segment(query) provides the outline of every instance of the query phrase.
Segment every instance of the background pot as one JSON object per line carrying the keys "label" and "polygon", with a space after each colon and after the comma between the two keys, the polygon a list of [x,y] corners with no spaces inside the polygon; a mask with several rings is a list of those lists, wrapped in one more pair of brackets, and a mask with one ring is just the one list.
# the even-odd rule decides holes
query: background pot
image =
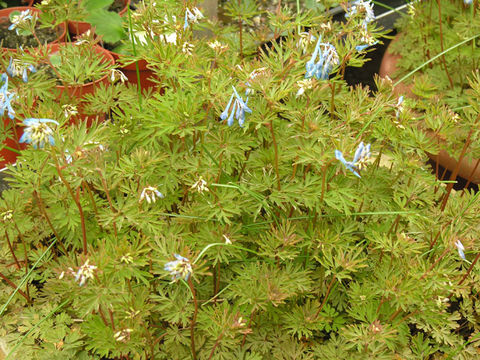
{"label": "background pot", "polygon": [[[2,119],[4,127],[5,128],[13,125],[14,129],[12,137],[8,138],[3,144],[15,150],[20,150],[26,148],[26,144],[20,144],[19,140],[23,133],[22,127],[16,125],[15,120],[12,120],[5,115]],[[0,169],[4,168],[7,164],[11,164],[15,163],[19,153],[17,153],[4,148],[0,150],[1,157],[5,160],[0,160]]]}
{"label": "background pot", "polygon": [[[438,154],[432,154],[427,152],[427,156],[433,161],[439,164],[443,167],[454,173],[459,164],[458,176],[467,179],[476,184],[480,184],[480,159],[474,159],[468,160],[464,158],[460,163],[445,150],[442,148]],[[384,77],[389,76],[395,84],[395,80],[393,76],[397,70],[397,62],[401,59],[401,55],[392,53],[391,50],[392,43],[397,42],[400,35],[397,35],[387,49],[382,60],[379,72],[380,77]],[[394,93],[397,95],[403,95],[412,98],[416,98],[412,91],[413,84],[408,85],[401,83],[394,88]],[[426,130],[427,134],[441,142],[442,140],[431,131]]]}
{"label": "background pot", "polygon": [[[68,23],[68,27],[69,33],[75,36],[76,36],[80,35],[91,29],[91,24],[87,22],[81,21],[70,21],[69,19]],[[127,11],[128,7],[130,4],[130,0],[123,0],[125,4],[125,7],[119,13],[119,15],[123,16]]]}
{"label": "background pot", "polygon": [[[153,71],[147,68],[148,63],[145,59],[141,59],[136,62],[124,66],[119,63],[119,68],[125,75],[128,79],[129,82],[137,85],[138,81],[136,69],[136,63],[138,63],[140,79],[140,84],[142,89],[153,87],[158,85],[149,79],[155,76],[154,75]],[[114,52],[110,52],[114,59],[117,64],[118,64],[118,60],[122,59],[122,55]]]}
{"label": "background pot", "polygon": [[[58,97],[67,96],[70,98],[83,99],[88,94],[93,94],[101,84],[107,85],[110,83],[108,78],[109,74],[105,74],[101,78],[89,83],[76,85],[57,85],[56,88],[58,91]],[[84,107],[80,104],[77,109],[79,114],[71,118],[71,123],[85,120],[89,125],[97,117],[93,116],[88,116],[84,114]],[[99,46],[95,46],[94,51],[108,63],[114,65],[115,61],[110,52]],[[57,52],[61,46],[66,46],[66,43],[61,44],[52,44],[47,47],[48,55]]]}

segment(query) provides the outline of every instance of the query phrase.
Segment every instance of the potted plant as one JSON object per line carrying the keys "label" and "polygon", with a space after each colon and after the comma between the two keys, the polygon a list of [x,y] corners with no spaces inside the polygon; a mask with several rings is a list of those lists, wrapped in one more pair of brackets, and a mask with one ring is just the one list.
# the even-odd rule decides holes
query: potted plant
{"label": "potted plant", "polygon": [[[418,3],[411,6],[409,14],[405,16],[398,22],[399,34],[389,47],[381,64],[380,76],[390,76],[394,81],[402,79],[396,87],[396,91],[410,97],[414,97],[425,127],[429,133],[435,136],[441,146],[439,151],[428,156],[453,173],[476,183],[480,183],[480,151],[478,138],[475,132],[468,136],[470,129],[475,129],[478,125],[472,109],[472,97],[475,93],[471,86],[478,68],[477,60],[480,55],[478,36],[475,32],[480,24],[480,18],[476,15],[478,2],[469,4],[462,1],[439,1],[428,3]],[[407,75],[423,64],[425,64],[411,77]],[[433,102],[437,105],[436,110],[427,105]],[[463,150],[467,137],[468,141],[467,149]],[[446,108],[442,110],[442,103]]]}
{"label": "potted plant", "polygon": [[[53,28],[50,23],[43,21],[40,10],[32,7],[13,7],[0,10],[0,36],[2,40],[2,49],[12,52],[15,52],[18,47],[37,47],[41,44],[50,43],[55,43],[64,41],[66,33],[66,28],[62,23]],[[35,35],[31,32],[34,31]]]}
{"label": "potted plant", "polygon": [[52,0],[46,3],[37,6],[45,12],[49,12],[52,20],[58,23],[67,22],[70,34],[75,35],[79,35],[91,29],[90,18],[94,18],[101,12],[115,13],[120,16],[126,13],[130,0],[78,0],[66,2],[62,0]]}

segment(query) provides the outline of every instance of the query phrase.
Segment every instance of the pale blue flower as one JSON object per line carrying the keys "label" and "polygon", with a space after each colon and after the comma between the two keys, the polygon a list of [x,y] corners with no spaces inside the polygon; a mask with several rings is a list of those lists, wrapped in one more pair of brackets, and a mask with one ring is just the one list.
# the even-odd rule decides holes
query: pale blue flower
{"label": "pale blue flower", "polygon": [[32,144],[34,148],[42,148],[48,143],[53,146],[55,144],[53,136],[53,130],[46,124],[51,123],[58,125],[60,124],[57,121],[49,119],[26,118],[23,122],[24,125],[26,125],[24,132],[19,142],[24,143]]}
{"label": "pale blue flower", "polygon": [[186,7],[184,22],[184,30],[188,28],[189,24],[189,21],[193,23],[199,22],[198,21],[198,20],[203,18],[204,17],[200,10],[196,7],[195,6],[192,10],[192,11],[187,8]]}
{"label": "pale blue flower", "polygon": [[20,76],[21,76],[23,81],[26,82],[28,81],[27,70],[30,70],[30,72],[35,73],[36,71],[35,67],[33,65],[29,64],[23,63],[22,64],[20,60],[10,58],[9,66],[8,66],[6,70],[9,75],[13,77]]}
{"label": "pale blue flower", "polygon": [[172,281],[176,281],[182,278],[188,280],[193,271],[189,259],[185,258],[178,254],[174,254],[176,260],[169,262],[164,265],[164,270],[169,272],[172,277]]}
{"label": "pale blue flower", "polygon": [[222,113],[219,117],[223,120],[227,119],[228,126],[232,126],[234,122],[234,118],[237,119],[240,127],[243,127],[245,120],[245,113],[252,113],[252,110],[248,106],[248,95],[245,101],[241,97],[234,86],[232,86],[233,92],[227,105]]}
{"label": "pale blue flower", "polygon": [[365,17],[363,21],[364,24],[367,24],[375,20],[375,17],[373,9],[373,4],[371,0],[364,1],[362,0],[358,0],[353,3],[353,5],[348,8],[345,14],[345,17],[348,18],[354,16],[358,14],[365,14]]}
{"label": "pale blue flower", "polygon": [[311,58],[306,64],[306,71],[305,78],[310,78],[315,77],[318,79],[327,80],[334,66],[338,64],[339,60],[337,52],[334,46],[328,43],[321,43],[322,38],[319,37],[313,53]]}
{"label": "pale blue flower", "polygon": [[457,248],[459,255],[463,260],[467,260],[466,259],[464,251],[465,249],[463,245],[460,240],[457,239],[455,242],[455,244]]}
{"label": "pale blue flower", "polygon": [[474,0],[464,0],[464,4],[467,5],[471,5],[473,1]]}
{"label": "pale blue flower", "polygon": [[14,15],[12,18],[12,23],[8,28],[8,30],[12,30],[15,29],[18,36],[19,35],[18,28],[18,27],[22,25],[28,20],[33,18],[32,13],[31,15],[30,9],[27,10],[23,11],[18,15]]}
{"label": "pale blue flower", "polygon": [[354,157],[353,161],[346,161],[341,151],[335,149],[335,156],[337,160],[338,160],[348,169],[355,175],[360,178],[358,171],[363,169],[366,165],[367,161],[370,156],[370,144],[365,145],[362,141],[357,148]]}
{"label": "pale blue flower", "polygon": [[1,79],[4,83],[0,89],[0,116],[3,116],[6,110],[10,119],[14,119],[15,113],[11,105],[11,101],[12,101],[15,95],[15,94],[8,91],[8,77],[5,73],[1,75]]}

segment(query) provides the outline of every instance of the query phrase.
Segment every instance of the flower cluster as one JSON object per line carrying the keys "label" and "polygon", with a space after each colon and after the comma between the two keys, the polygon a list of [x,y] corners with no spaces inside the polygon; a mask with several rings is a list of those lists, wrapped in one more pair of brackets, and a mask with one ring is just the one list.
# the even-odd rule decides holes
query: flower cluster
{"label": "flower cluster", "polygon": [[23,63],[19,60],[10,58],[9,66],[8,66],[6,70],[8,74],[12,77],[21,76],[23,81],[26,82],[28,81],[27,70],[30,70],[30,72],[35,73],[36,71],[35,67],[33,65],[29,64]]}
{"label": "flower cluster", "polygon": [[364,21],[363,19],[363,24],[365,25],[375,20],[375,17],[371,0],[363,1],[365,0],[356,0],[352,6],[348,8],[345,14],[345,17],[350,18],[348,17],[353,17],[358,14],[365,14]]}
{"label": "flower cluster", "polygon": [[[93,279],[94,275],[94,270],[98,269],[97,268],[97,267],[93,265],[89,265],[89,259],[86,260],[86,261],[76,272],[71,268],[68,269],[70,272],[73,277],[74,275],[75,281],[79,283],[79,286],[83,286],[87,281],[89,279]],[[63,279],[65,272],[62,272],[59,277],[59,279]]]}
{"label": "flower cluster", "polygon": [[208,193],[209,189],[207,183],[201,176],[198,181],[194,183],[191,187],[191,189],[198,191],[196,192],[202,193],[205,191],[207,191]]}
{"label": "flower cluster", "polygon": [[234,122],[234,116],[238,120],[239,126],[242,127],[245,121],[245,112],[252,113],[252,110],[248,106],[248,94],[245,101],[240,97],[235,87],[232,85],[233,92],[228,103],[226,107],[220,116],[221,119],[223,120],[227,119],[228,126],[232,126]]}
{"label": "flower cluster", "polygon": [[321,43],[321,37],[319,37],[315,48],[311,58],[306,64],[306,72],[305,77],[306,79],[314,77],[320,80],[320,79],[327,80],[334,66],[339,64],[339,58],[336,50],[334,46],[328,43]]}
{"label": "flower cluster", "polygon": [[0,79],[4,82],[0,90],[0,116],[1,116],[5,115],[4,114],[6,110],[10,119],[14,119],[15,113],[11,105],[11,102],[15,94],[8,91],[8,77],[6,74],[2,74]]}
{"label": "flower cluster", "polygon": [[164,198],[164,196],[156,187],[148,186],[143,189],[140,198],[139,202],[143,202],[143,200],[146,200],[148,204],[152,203],[156,202],[157,197],[160,198]]}
{"label": "flower cluster", "polygon": [[173,254],[177,260],[172,261],[165,264],[164,270],[169,272],[172,277],[172,281],[176,281],[182,278],[188,280],[192,272],[192,267],[190,263],[189,259],[185,258],[178,254]]}
{"label": "flower cluster", "polygon": [[23,11],[18,15],[13,15],[11,19],[11,24],[8,29],[9,30],[16,30],[17,35],[19,35],[18,28],[24,25],[28,20],[33,19],[33,14],[32,14],[30,9]]}
{"label": "flower cluster", "polygon": [[348,169],[355,175],[360,178],[361,177],[358,172],[359,171],[366,167],[367,161],[370,157],[370,144],[365,145],[362,141],[358,147],[355,153],[353,161],[346,161],[341,151],[335,149],[335,155],[336,159],[340,161]]}
{"label": "flower cluster", "polygon": [[196,7],[195,6],[192,10],[186,9],[185,13],[184,30],[189,27],[189,21],[193,23],[197,23],[199,19],[201,19],[204,17],[200,10]]}
{"label": "flower cluster", "polygon": [[57,121],[49,119],[26,118],[23,123],[26,127],[22,136],[19,142],[24,143],[32,144],[36,150],[38,148],[43,148],[47,142],[51,145],[55,145],[53,134],[53,130],[46,123],[53,123],[59,125]]}

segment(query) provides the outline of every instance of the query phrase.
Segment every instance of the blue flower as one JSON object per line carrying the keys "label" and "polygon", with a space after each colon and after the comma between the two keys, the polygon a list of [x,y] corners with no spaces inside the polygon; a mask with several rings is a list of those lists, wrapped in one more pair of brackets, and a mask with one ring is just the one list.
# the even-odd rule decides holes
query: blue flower
{"label": "blue flower", "polygon": [[321,43],[321,37],[319,37],[313,53],[311,58],[306,64],[306,71],[305,78],[312,78],[313,76],[319,79],[327,80],[333,68],[333,66],[338,64],[339,60],[338,55],[334,46],[328,43]]}
{"label": "blue flower", "polygon": [[457,248],[459,255],[463,260],[467,260],[466,259],[464,251],[465,249],[462,243],[457,239],[455,242],[455,244]]}
{"label": "blue flower", "polygon": [[29,64],[21,63],[19,60],[10,58],[9,66],[8,66],[6,70],[9,75],[13,77],[17,76],[21,76],[24,82],[28,81],[27,73],[27,69],[31,71],[29,72],[35,73],[36,71],[35,67],[33,65]]}
{"label": "blue flower", "polygon": [[346,161],[341,151],[335,149],[335,156],[337,160],[338,160],[348,169],[355,175],[360,178],[358,171],[363,169],[366,165],[367,161],[370,156],[370,144],[365,145],[362,141],[358,147],[355,153],[353,161]]}
{"label": "blue flower", "polygon": [[187,7],[185,12],[184,27],[183,26],[184,30],[189,27],[189,21],[193,22],[194,23],[198,22],[198,20],[203,18],[204,17],[200,10],[196,7],[194,7],[191,12]]}
{"label": "blue flower", "polygon": [[252,113],[252,110],[248,106],[248,95],[245,102],[241,97],[234,86],[232,86],[233,92],[227,105],[222,113],[219,117],[223,120],[227,119],[228,126],[232,126],[234,122],[234,118],[237,119],[240,127],[243,127],[245,120],[245,113]]}
{"label": "blue flower", "polygon": [[358,0],[354,2],[354,4],[346,10],[345,17],[347,18],[352,17],[358,14],[365,14],[365,17],[363,21],[364,24],[367,24],[375,20],[375,17],[373,9],[373,5],[371,0],[366,1],[360,0]]}
{"label": "blue flower", "polygon": [[31,14],[29,9],[24,11],[23,11],[18,15],[16,15],[12,16],[12,23],[7,30],[11,30],[15,29],[18,36],[19,32],[18,31],[18,27],[23,25],[26,21],[33,18]]}
{"label": "blue flower", "polygon": [[473,1],[474,0],[464,0],[464,4],[467,5],[471,5]]}
{"label": "blue flower", "polygon": [[169,272],[172,277],[172,281],[176,281],[183,277],[187,281],[192,273],[192,267],[190,263],[189,259],[185,258],[178,254],[174,254],[176,260],[169,262],[164,265],[164,270]]}
{"label": "blue flower", "polygon": [[22,136],[19,142],[24,143],[32,144],[36,148],[43,148],[47,142],[54,146],[53,130],[46,123],[53,123],[59,125],[57,121],[49,119],[26,118],[23,123],[26,127]]}
{"label": "blue flower", "polygon": [[14,119],[15,113],[11,105],[11,102],[15,95],[14,93],[10,93],[8,90],[8,77],[6,74],[2,74],[1,79],[4,83],[0,89],[0,116],[3,116],[6,110],[10,119]]}

